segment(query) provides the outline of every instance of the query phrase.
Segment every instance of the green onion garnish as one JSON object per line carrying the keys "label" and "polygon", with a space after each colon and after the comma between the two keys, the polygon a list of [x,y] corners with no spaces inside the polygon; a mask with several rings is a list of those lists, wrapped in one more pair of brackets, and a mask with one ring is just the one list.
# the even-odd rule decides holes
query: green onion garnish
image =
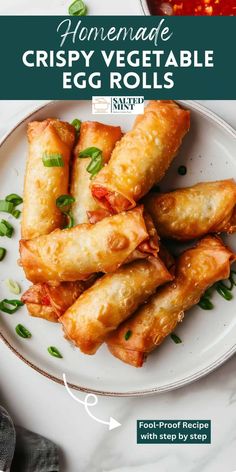
{"label": "green onion garnish", "polygon": [[[5,299],[0,302],[0,311],[5,312],[3,313],[13,314],[21,307],[25,304],[19,300],[11,300]],[[11,308],[11,306],[13,307],[15,308]]]}
{"label": "green onion garnish", "polygon": [[62,358],[63,358],[63,357],[57,348],[53,346],[49,346],[47,350],[48,350],[49,354],[53,356],[53,357]]}
{"label": "green onion garnish", "polygon": [[170,336],[173,341],[177,344],[183,343],[182,342],[182,340],[174,333],[173,332]]}
{"label": "green onion garnish", "polygon": [[64,213],[68,220],[68,222],[64,228],[65,229],[72,229],[70,228],[74,227],[75,222],[74,220],[73,213],[72,215],[71,211],[66,212]]}
{"label": "green onion garnish", "polygon": [[103,166],[103,162],[102,155],[100,155],[95,158],[91,160],[90,164],[86,167],[87,172],[91,174],[91,177],[89,178],[92,178],[101,170]]}
{"label": "green onion garnish", "polygon": [[42,157],[43,165],[46,167],[64,167],[64,165],[63,156],[59,153],[52,153],[44,152]]}
{"label": "green onion garnish", "polygon": [[62,195],[56,199],[56,205],[59,209],[64,210],[69,207],[71,206],[71,204],[75,202],[75,198],[69,195]]}
{"label": "green onion garnish", "polygon": [[32,336],[32,335],[29,330],[22,325],[23,324],[18,324],[15,329],[16,333],[21,337],[26,339],[27,338],[31,338]]}
{"label": "green onion garnish", "polygon": [[18,196],[20,195],[15,194],[11,194],[9,195],[4,199],[8,202],[11,202],[14,206],[14,207],[19,205],[24,202],[23,201],[22,197]]}
{"label": "green onion garnish", "polygon": [[186,175],[187,171],[187,170],[186,166],[182,165],[180,167],[179,165],[178,171],[179,175]]}
{"label": "green onion garnish", "polygon": [[68,11],[69,15],[76,16],[86,16],[87,12],[87,8],[83,1],[84,0],[74,0],[69,7]]}
{"label": "green onion garnish", "polygon": [[102,169],[103,165],[102,151],[99,149],[95,147],[90,147],[80,152],[78,157],[81,158],[86,158],[90,157],[91,159],[90,163],[89,164],[86,169],[91,175],[91,179]]}
{"label": "green onion garnish", "polygon": [[0,200],[0,212],[4,212],[9,213],[11,214],[14,208],[14,207],[13,203],[3,200]]}
{"label": "green onion garnish", "polygon": [[132,334],[132,332],[133,331],[129,330],[125,333],[124,339],[125,338],[126,341],[128,341]]}
{"label": "green onion garnish", "polygon": [[1,220],[0,223],[0,236],[7,236],[5,237],[11,238],[13,234],[14,230],[14,229],[11,224],[7,221],[5,220]]}
{"label": "green onion garnish", "polygon": [[207,297],[203,296],[200,300],[198,304],[198,306],[205,310],[210,310],[214,308],[214,306],[212,302]]}
{"label": "green onion garnish", "polygon": [[81,127],[81,121],[78,119],[74,119],[71,123],[72,127],[73,125],[76,131],[77,136],[78,135]]}
{"label": "green onion garnish", "polygon": [[228,301],[232,300],[233,296],[229,289],[225,287],[225,286],[222,282],[218,282],[215,286],[217,291],[224,299]]}
{"label": "green onion garnish", "polygon": [[6,250],[5,248],[0,247],[0,261],[2,261],[3,260],[5,256],[7,251]]}
{"label": "green onion garnish", "polygon": [[15,281],[11,279],[6,279],[5,284],[6,282],[7,287],[8,287],[10,292],[15,294],[18,295],[20,294],[21,290],[21,289],[18,283]]}
{"label": "green onion garnish", "polygon": [[12,212],[12,216],[13,216],[17,219],[20,217],[21,213],[21,211],[17,209],[14,209]]}
{"label": "green onion garnish", "polygon": [[102,151],[99,149],[95,147],[90,147],[80,152],[78,157],[80,158],[84,158],[91,157],[93,159],[99,155],[102,154]]}

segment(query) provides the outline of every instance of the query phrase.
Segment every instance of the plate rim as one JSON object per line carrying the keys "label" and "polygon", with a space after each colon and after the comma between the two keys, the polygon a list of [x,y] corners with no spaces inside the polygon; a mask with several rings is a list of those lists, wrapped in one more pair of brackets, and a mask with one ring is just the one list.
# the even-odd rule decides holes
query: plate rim
{"label": "plate rim", "polygon": [[[72,383],[68,381],[68,386],[73,389],[85,393],[89,393],[101,396],[110,397],[143,397],[151,395],[158,394],[178,389],[196,381],[204,377],[215,370],[232,357],[236,350],[236,342],[232,347],[217,359],[204,368],[179,380],[167,383],[161,386],[140,390],[133,390],[124,392],[120,392],[103,390],[99,390]],[[189,106],[196,110],[208,118],[213,122],[218,125],[236,139],[236,130],[215,113],[204,106],[192,100],[176,100],[176,102],[184,106]],[[21,360],[35,371],[57,384],[64,385],[63,379],[53,375],[48,372],[29,360],[17,350],[0,330],[0,338],[9,349]],[[43,104],[36,106],[32,111],[28,112],[19,119],[8,132],[6,132],[0,140],[0,148],[17,129],[21,125],[37,112],[42,111],[51,105],[63,102],[67,102],[67,100],[50,100]]]}

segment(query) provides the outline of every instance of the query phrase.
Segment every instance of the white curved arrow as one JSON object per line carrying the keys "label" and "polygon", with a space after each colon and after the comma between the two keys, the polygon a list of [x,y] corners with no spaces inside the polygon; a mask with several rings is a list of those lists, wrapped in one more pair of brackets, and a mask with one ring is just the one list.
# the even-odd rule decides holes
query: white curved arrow
{"label": "white curved arrow", "polygon": [[121,423],[120,423],[112,417],[110,417],[109,421],[105,421],[98,418],[93,415],[89,409],[89,407],[93,407],[94,406],[98,403],[98,399],[96,395],[94,394],[87,394],[84,401],[80,400],[79,398],[75,396],[68,386],[65,373],[63,373],[63,381],[65,386],[68,393],[73,399],[79,403],[83,404],[88,415],[93,419],[98,422],[109,426],[109,431],[110,431],[121,426]]}

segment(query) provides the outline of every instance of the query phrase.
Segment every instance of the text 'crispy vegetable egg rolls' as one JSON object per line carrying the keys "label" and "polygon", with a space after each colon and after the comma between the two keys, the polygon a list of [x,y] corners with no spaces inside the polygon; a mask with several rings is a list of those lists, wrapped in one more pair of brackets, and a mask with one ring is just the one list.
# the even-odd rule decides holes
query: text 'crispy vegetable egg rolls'
{"label": "text 'crispy vegetable egg rolls'", "polygon": [[87,354],[94,354],[102,343],[104,342],[108,334],[113,331],[143,303],[152,295],[156,288],[173,278],[159,258],[150,257],[149,259],[135,261],[122,267],[115,272],[104,276],[100,279],[73,304],[59,320],[63,325],[67,337],[72,340],[81,351]]}
{"label": "text 'crispy vegetable egg rolls'", "polygon": [[24,200],[21,231],[22,233],[22,238],[29,239],[42,235],[48,234],[55,229],[61,226],[62,222],[62,214],[56,205],[56,200],[60,195],[68,193],[69,173],[69,165],[70,157],[75,138],[75,128],[69,124],[55,119],[48,119],[41,122],[31,122],[28,126],[28,133],[29,149],[26,168],[24,187]]}
{"label": "text 'crispy vegetable egg rolls'", "polygon": [[148,192],[154,184],[160,181],[177,153],[183,138],[190,126],[190,112],[180,108],[177,104],[172,101],[151,101],[146,108],[144,114],[139,116],[136,120],[132,131],[126,133],[116,147],[108,164],[99,173],[91,183],[91,188],[93,196],[104,206],[115,213],[135,207],[136,202]]}
{"label": "text 'crispy vegetable egg rolls'", "polygon": [[[42,236],[31,240],[20,240],[20,254],[21,258],[20,262],[25,272],[27,278],[34,283],[51,281],[54,282],[83,280],[87,278],[92,274],[98,272],[111,272],[115,270],[126,261],[135,250],[145,241],[150,239],[143,215],[143,206],[134,209],[129,212],[124,212],[118,215],[108,217],[94,225],[92,224],[85,224],[79,225],[71,229],[57,230],[46,236]],[[146,244],[144,249],[140,246],[142,250],[146,250],[148,255],[158,252]]]}
{"label": "text 'crispy vegetable egg rolls'", "polygon": [[209,236],[201,240],[196,247],[185,251],[177,260],[176,279],[157,291],[147,304],[142,307],[133,315],[131,319],[123,323],[111,336],[108,341],[108,346],[111,353],[116,357],[123,361],[136,367],[141,367],[148,353],[155,349],[174,329],[177,324],[182,321],[185,311],[197,304],[206,289],[218,281],[227,278],[230,272],[230,265],[235,259],[235,255],[225,246],[219,238]]}
{"label": "text 'crispy vegetable egg rolls'", "polygon": [[44,283],[39,283],[32,286],[24,293],[21,299],[22,301],[26,305],[30,315],[35,317],[39,317],[49,321],[57,322],[59,317],[63,315],[68,308],[72,305],[87,288],[90,287],[95,280],[94,276],[87,281],[67,282],[63,282],[56,286],[54,286]]}
{"label": "text 'crispy vegetable egg rolls'", "polygon": [[221,181],[200,183],[188,188],[183,188],[169,193],[163,194],[154,193],[149,195],[145,198],[145,207],[151,215],[160,235],[167,238],[181,240],[188,240],[200,237],[211,232],[223,232],[232,233],[236,231],[236,184],[234,180],[225,180]]}
{"label": "text 'crispy vegetable egg rolls'", "polygon": [[95,147],[102,151],[102,158],[103,164],[108,162],[117,141],[121,139],[122,136],[121,127],[110,126],[97,122],[82,122],[80,130],[80,135],[79,140],[74,152],[74,157],[72,173],[71,192],[76,201],[73,205],[72,210],[75,221],[76,224],[87,223],[88,219],[87,212],[94,212],[101,208],[92,196],[90,188],[91,178],[91,174],[86,170],[92,158],[79,158],[79,153],[90,147]]}

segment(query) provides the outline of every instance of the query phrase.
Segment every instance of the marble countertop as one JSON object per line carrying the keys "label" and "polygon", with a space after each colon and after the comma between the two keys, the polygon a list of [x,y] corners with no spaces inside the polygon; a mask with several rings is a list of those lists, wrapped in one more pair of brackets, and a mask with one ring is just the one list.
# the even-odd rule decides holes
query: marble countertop
{"label": "marble countertop", "polygon": [[[0,343],[0,402],[8,409],[16,423],[46,436],[53,440],[61,449],[62,472],[223,472],[232,472],[236,470],[236,426],[236,357],[231,358],[228,362],[211,374],[197,382],[179,390],[147,398],[100,398],[96,407],[96,415],[101,418],[112,416],[122,423],[122,427],[110,432],[104,426],[94,422],[78,404],[72,401],[63,387],[52,382],[41,376],[25,365],[4,345]],[[212,445],[136,445],[136,422],[138,418],[180,419],[212,419]],[[38,3],[27,0],[1,0],[0,14],[66,14],[68,2],[64,0],[42,0]],[[142,14],[138,0],[87,0],[91,14]],[[1,101],[0,137],[13,126],[18,119],[40,102],[36,101]],[[203,104],[217,113],[236,129],[236,101],[204,101]]]}

